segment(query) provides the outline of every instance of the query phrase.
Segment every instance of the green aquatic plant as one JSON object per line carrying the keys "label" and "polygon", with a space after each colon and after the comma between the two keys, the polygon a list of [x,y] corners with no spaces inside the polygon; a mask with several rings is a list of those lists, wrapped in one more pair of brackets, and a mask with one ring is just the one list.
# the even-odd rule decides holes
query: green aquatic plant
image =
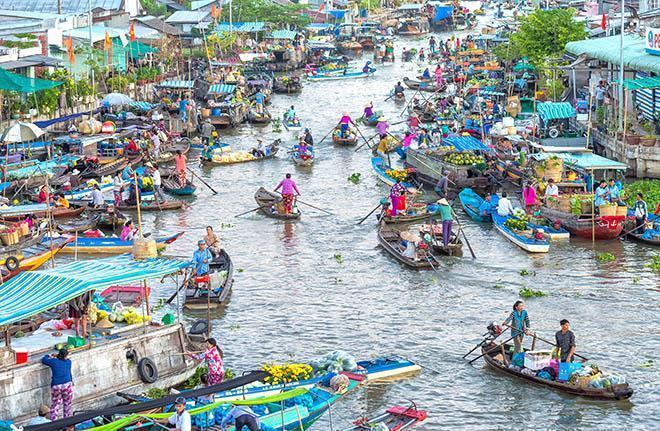
{"label": "green aquatic plant", "polygon": [[334,258],[340,266],[341,265],[343,264],[343,259],[341,254],[338,253],[334,255]]}
{"label": "green aquatic plant", "polygon": [[168,392],[166,389],[164,389],[155,387],[147,390],[143,393],[144,396],[151,399],[158,399],[167,396]]}
{"label": "green aquatic plant", "polygon": [[523,298],[542,297],[547,296],[547,294],[541,291],[531,289],[527,287],[525,287],[519,290],[519,296]]}
{"label": "green aquatic plant", "polygon": [[535,275],[535,273],[534,271],[530,271],[526,269],[523,269],[518,273],[522,276],[526,276],[533,275],[531,276]]}
{"label": "green aquatic plant", "polygon": [[607,263],[612,262],[616,260],[616,256],[611,253],[605,252],[601,253],[598,253],[596,256],[597,261],[601,263]]}
{"label": "green aquatic plant", "polygon": [[650,269],[655,272],[660,272],[660,254],[656,254],[651,257],[651,261],[649,264],[645,265],[645,267]]}
{"label": "green aquatic plant", "polygon": [[348,181],[354,184],[359,184],[361,175],[359,172],[354,172],[356,173],[352,173],[348,178]]}

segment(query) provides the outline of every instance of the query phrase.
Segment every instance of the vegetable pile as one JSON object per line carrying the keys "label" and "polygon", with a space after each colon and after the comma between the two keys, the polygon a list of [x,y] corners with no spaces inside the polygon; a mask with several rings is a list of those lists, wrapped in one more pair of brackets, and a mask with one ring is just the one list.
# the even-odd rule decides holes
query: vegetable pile
{"label": "vegetable pile", "polygon": [[274,384],[288,383],[311,378],[313,369],[310,365],[301,363],[286,364],[265,363],[262,368],[266,372],[270,375],[263,380],[267,383]]}
{"label": "vegetable pile", "polygon": [[523,231],[527,229],[527,224],[529,219],[525,211],[520,208],[516,208],[513,212],[512,217],[505,221],[504,226],[512,230]]}
{"label": "vegetable pile", "polygon": [[660,180],[655,179],[653,180],[640,180],[624,186],[624,190],[626,201],[629,207],[633,206],[636,200],[636,193],[643,193],[643,199],[647,202],[649,213],[653,212],[655,208],[660,202]]}
{"label": "vegetable pile", "polygon": [[473,165],[482,163],[486,163],[484,157],[475,154],[470,152],[457,152],[448,154],[444,157],[444,161],[456,165]]}

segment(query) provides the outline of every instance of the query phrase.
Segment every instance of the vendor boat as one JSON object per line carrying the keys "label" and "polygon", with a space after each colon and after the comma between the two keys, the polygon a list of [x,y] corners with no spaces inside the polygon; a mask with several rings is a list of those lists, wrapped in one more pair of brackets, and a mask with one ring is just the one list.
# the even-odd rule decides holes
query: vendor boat
{"label": "vendor boat", "polygon": [[334,80],[355,79],[367,78],[373,76],[375,72],[366,72],[358,71],[356,72],[348,72],[344,73],[342,72],[322,73],[318,73],[315,75],[308,75],[307,78],[310,81],[330,81]]}
{"label": "vendor boat", "polygon": [[208,274],[202,277],[195,277],[187,283],[185,291],[185,297],[184,308],[191,310],[206,310],[208,307],[215,308],[222,306],[228,298],[233,285],[233,281],[234,264],[229,256],[223,248],[212,260],[209,264],[210,270]]}
{"label": "vendor boat", "polygon": [[11,206],[0,210],[0,220],[5,221],[10,221],[15,222],[24,220],[26,215],[29,214],[36,218],[45,218],[49,213],[52,218],[70,218],[78,216],[85,210],[86,206],[76,206],[72,205],[70,208],[56,207],[47,208],[46,204],[30,204],[26,205]]}
{"label": "vendor boat", "polygon": [[434,82],[430,82],[415,80],[405,77],[404,77],[402,81],[409,89],[430,92],[440,92],[444,91],[445,87],[444,86],[439,88],[436,86]]}
{"label": "vendor boat", "polygon": [[181,151],[183,155],[187,154],[191,148],[191,142],[188,138],[183,138],[176,141],[170,141],[166,143],[161,146],[160,151],[158,158],[154,160],[156,163],[161,164],[165,163],[172,162],[177,154],[177,151]]}
{"label": "vendor boat", "polygon": [[284,213],[282,207],[282,196],[276,193],[269,191],[262,187],[260,187],[256,192],[254,197],[260,212],[268,217],[283,220],[296,220],[300,218],[301,213],[294,201],[293,212],[289,214]]}
{"label": "vendor boat", "polygon": [[384,223],[393,224],[400,223],[398,224],[409,223],[423,220],[427,220],[434,215],[428,212],[428,205],[425,203],[410,203],[405,211],[401,211],[395,216],[384,214],[380,218]]}
{"label": "vendor boat", "polygon": [[382,429],[404,431],[424,421],[428,416],[426,411],[418,410],[414,402],[410,407],[395,406],[388,409],[382,414],[372,418],[365,418],[357,419],[351,427],[343,429],[342,431],[358,431]]}
{"label": "vendor boat", "polygon": [[291,159],[296,165],[301,166],[310,166],[314,163],[315,157],[313,146],[308,146],[306,154],[301,154],[299,150],[299,145],[294,145],[290,152]]}
{"label": "vendor boat", "polygon": [[99,216],[95,216],[91,218],[83,218],[60,223],[56,223],[56,227],[57,231],[62,233],[69,234],[73,234],[77,232],[82,232],[87,230],[94,229],[97,225],[99,220]]}
{"label": "vendor boat", "polygon": [[108,163],[103,164],[99,164],[93,168],[89,167],[84,169],[80,174],[81,178],[85,178],[89,179],[96,178],[100,178],[104,176],[113,176],[117,172],[121,171],[128,166],[130,162],[127,158],[123,157],[119,157]]}
{"label": "vendor boat", "polygon": [[180,196],[190,196],[194,194],[197,188],[190,179],[186,179],[185,186],[180,184],[178,176],[173,175],[168,177],[167,177],[162,180],[163,189],[167,192],[173,195]]}
{"label": "vendor boat", "polygon": [[428,249],[424,250],[417,258],[408,257],[404,255],[405,248],[402,243],[401,231],[389,228],[380,223],[377,233],[378,240],[383,249],[393,256],[396,260],[410,268],[417,269],[433,269],[438,260],[434,255],[432,250]]}
{"label": "vendor boat", "polygon": [[537,239],[532,236],[532,230],[530,227],[528,231],[517,231],[505,226],[505,223],[511,216],[502,217],[495,211],[492,212],[492,218],[495,228],[506,238],[525,251],[532,253],[548,253],[550,245],[547,239]]}
{"label": "vendor boat", "polygon": [[419,227],[420,235],[429,234],[431,235],[431,240],[430,244],[434,251],[440,254],[451,256],[456,256],[460,257],[464,255],[462,250],[463,244],[459,236],[459,232],[453,230],[447,246],[445,248],[442,238],[442,225],[439,223],[433,223],[432,225],[424,224]]}
{"label": "vendor boat", "polygon": [[[140,205],[140,211],[160,211],[180,209],[183,208],[184,204],[182,201],[172,200],[165,200],[167,201],[158,202],[154,201],[146,202],[142,201]],[[123,203],[123,204],[116,208],[121,211],[137,211],[138,207],[134,204]]]}
{"label": "vendor boat", "polygon": [[513,377],[515,377],[569,394],[591,399],[615,401],[629,399],[633,394],[633,389],[626,383],[614,385],[603,388],[593,388],[589,386],[580,386],[566,382],[562,382],[554,380],[547,380],[533,375],[529,375],[508,366],[512,361],[512,357],[511,353],[513,350],[513,345],[503,345],[500,349],[495,342],[482,345],[481,351],[487,365],[492,369],[500,373]]}
{"label": "vendor boat", "polygon": [[[483,202],[485,200],[470,188],[463,189],[458,195],[459,200],[465,212],[469,215],[472,220],[479,222],[488,222],[492,221],[491,214],[484,215],[479,213],[479,208]],[[491,195],[491,210],[496,210],[499,199],[498,195]]]}
{"label": "vendor boat", "polygon": [[302,91],[302,83],[301,79],[297,76],[284,76],[280,77],[276,77],[273,82],[273,93],[290,94],[298,93]]}
{"label": "vendor boat", "polygon": [[279,150],[279,146],[281,143],[281,139],[276,139],[273,143],[263,148],[263,156],[258,155],[254,149],[249,153],[245,151],[233,152],[231,150],[216,152],[212,155],[212,158],[202,158],[201,161],[202,165],[208,166],[221,165],[227,165],[266,160],[275,158]]}
{"label": "vendor boat", "polygon": [[357,144],[358,138],[357,134],[353,130],[349,129],[346,133],[346,135],[342,137],[341,132],[339,128],[335,128],[332,134],[332,140],[335,145],[344,146],[352,146]]}
{"label": "vendor boat", "polygon": [[[73,239],[66,245],[62,251],[64,253],[91,254],[114,254],[131,253],[133,246],[133,241],[122,240],[117,237],[95,237],[79,236]],[[157,250],[163,250],[168,245],[177,240],[184,232],[180,232],[175,234],[155,239]],[[46,237],[42,240],[42,244],[48,245],[50,241],[50,237]]]}
{"label": "vendor boat", "polygon": [[[381,157],[371,157],[372,167],[378,178],[380,180],[384,183],[389,186],[393,186],[396,182],[396,180],[387,174],[387,171],[393,169],[388,165],[386,165]],[[419,191],[417,187],[411,182],[407,181],[402,181],[401,184],[403,184],[410,193],[418,193]]]}
{"label": "vendor boat", "polygon": [[229,128],[237,126],[246,120],[248,108],[242,101],[237,103],[222,103],[215,106],[209,107],[209,113],[208,118],[213,125],[217,128]]}
{"label": "vendor boat", "polygon": [[557,220],[561,222],[561,225],[573,235],[579,237],[592,240],[592,236],[597,240],[617,239],[621,234],[625,225],[625,216],[602,216],[596,215],[594,219],[590,214],[576,215],[545,206],[541,206],[541,212],[545,218],[553,221]]}
{"label": "vendor boat", "polygon": [[290,119],[283,116],[283,118],[282,123],[286,130],[291,131],[298,131],[302,129],[302,125],[299,119],[298,118]]}
{"label": "vendor boat", "polygon": [[266,124],[271,122],[272,118],[271,114],[265,109],[260,113],[254,108],[250,108],[247,117],[249,122],[255,124]]}

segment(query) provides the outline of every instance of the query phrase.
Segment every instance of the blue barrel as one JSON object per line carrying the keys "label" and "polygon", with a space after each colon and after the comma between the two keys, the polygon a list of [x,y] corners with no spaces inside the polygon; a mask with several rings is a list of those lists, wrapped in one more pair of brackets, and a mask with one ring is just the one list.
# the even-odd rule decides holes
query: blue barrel
{"label": "blue barrel", "polygon": [[212,116],[220,116],[222,112],[220,107],[214,107],[211,112]]}

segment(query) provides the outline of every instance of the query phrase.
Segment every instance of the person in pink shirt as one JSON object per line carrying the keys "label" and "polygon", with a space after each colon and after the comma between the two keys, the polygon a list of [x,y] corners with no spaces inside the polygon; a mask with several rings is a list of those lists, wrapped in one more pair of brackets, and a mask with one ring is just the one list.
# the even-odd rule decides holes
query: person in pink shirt
{"label": "person in pink shirt", "polygon": [[187,157],[183,154],[182,154],[181,150],[177,150],[177,154],[174,158],[175,162],[175,168],[179,178],[180,185],[183,187],[186,183],[186,172],[187,166],[186,168]]}
{"label": "person in pink shirt", "polygon": [[535,206],[538,204],[537,199],[537,194],[533,184],[529,183],[526,183],[523,188],[522,193],[525,204],[526,209],[528,213],[532,213]]}
{"label": "person in pink shirt", "polygon": [[344,112],[339,122],[340,130],[340,135],[342,138],[346,137],[347,131],[348,133],[349,128],[352,123],[354,124],[348,112]]}
{"label": "person in pink shirt", "polygon": [[294,180],[291,179],[291,174],[287,173],[284,179],[279,183],[275,189],[276,193],[281,187],[281,193],[283,200],[284,209],[286,214],[291,214],[293,209],[294,197],[294,191],[296,196],[300,196],[300,193]]}

